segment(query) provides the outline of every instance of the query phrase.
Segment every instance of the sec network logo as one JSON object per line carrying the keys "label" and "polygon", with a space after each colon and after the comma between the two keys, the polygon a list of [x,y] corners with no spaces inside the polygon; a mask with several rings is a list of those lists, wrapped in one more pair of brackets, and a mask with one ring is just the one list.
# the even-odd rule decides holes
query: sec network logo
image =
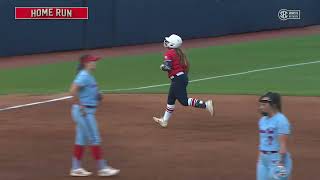
{"label": "sec network logo", "polygon": [[300,12],[300,10],[292,10],[284,9],[280,9],[278,13],[278,18],[283,21],[289,20],[292,19],[301,19]]}

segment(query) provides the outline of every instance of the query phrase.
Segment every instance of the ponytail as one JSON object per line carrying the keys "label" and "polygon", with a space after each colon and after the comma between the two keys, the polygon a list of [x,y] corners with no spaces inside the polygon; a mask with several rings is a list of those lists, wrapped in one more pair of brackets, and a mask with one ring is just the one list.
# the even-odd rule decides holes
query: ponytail
{"label": "ponytail", "polygon": [[81,62],[80,62],[77,67],[77,73],[78,73],[82,70],[84,69],[84,64]]}
{"label": "ponytail", "polygon": [[187,58],[184,52],[179,48],[175,48],[175,51],[179,58],[180,62],[180,64],[185,66],[186,68],[186,73],[188,73],[189,69],[189,63]]}
{"label": "ponytail", "polygon": [[274,91],[273,95],[272,99],[273,97],[273,106],[280,112],[282,112],[282,108],[281,95],[279,93],[275,93]]}

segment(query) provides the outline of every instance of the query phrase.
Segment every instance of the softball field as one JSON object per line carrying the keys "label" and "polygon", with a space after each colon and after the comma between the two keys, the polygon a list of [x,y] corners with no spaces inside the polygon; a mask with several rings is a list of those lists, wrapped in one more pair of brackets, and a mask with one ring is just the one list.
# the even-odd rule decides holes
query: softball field
{"label": "softball field", "polygon": [[[213,120],[209,114],[197,109],[177,107],[167,129],[160,128],[152,119],[153,116],[161,116],[164,111],[169,81],[164,73],[159,70],[162,47],[161,43],[141,46],[111,48],[107,49],[54,53],[0,58],[0,129],[0,180],[41,180],[74,179],[69,176],[71,152],[74,139],[74,125],[70,115],[71,103],[70,99],[7,110],[5,108],[64,97],[75,74],[77,59],[81,54],[90,53],[105,57],[97,66],[96,76],[104,95],[104,100],[98,109],[97,116],[103,141],[104,157],[114,166],[121,169],[121,173],[113,179],[148,180],[154,179],[179,180],[211,179],[216,180],[246,180],[255,179],[258,137],[257,122],[259,118],[257,100],[259,95],[269,90],[280,92],[283,96],[284,112],[292,123],[293,131],[289,147],[293,158],[293,180],[317,180],[320,148],[319,119],[320,115],[319,80],[320,58],[319,50],[320,30],[319,26],[226,36],[214,38],[185,41],[186,51],[190,58],[191,68],[189,91],[193,96],[205,99],[212,98],[216,105],[216,115]],[[89,153],[84,160],[85,168],[94,172],[95,168],[94,162]],[[100,179],[96,175],[83,179]]]}

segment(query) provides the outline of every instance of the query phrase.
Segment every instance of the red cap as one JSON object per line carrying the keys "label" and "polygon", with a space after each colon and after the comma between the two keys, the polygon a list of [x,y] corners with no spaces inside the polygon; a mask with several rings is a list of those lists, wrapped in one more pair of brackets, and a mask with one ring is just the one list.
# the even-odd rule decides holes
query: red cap
{"label": "red cap", "polygon": [[101,58],[96,56],[90,55],[85,55],[81,57],[80,60],[82,64],[94,61],[97,61]]}

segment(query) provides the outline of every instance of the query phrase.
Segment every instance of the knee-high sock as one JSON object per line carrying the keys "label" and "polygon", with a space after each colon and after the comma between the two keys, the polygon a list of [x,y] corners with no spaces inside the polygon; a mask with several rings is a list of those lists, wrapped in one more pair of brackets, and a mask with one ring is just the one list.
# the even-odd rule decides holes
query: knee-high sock
{"label": "knee-high sock", "polygon": [[92,147],[91,145],[92,155],[93,157],[97,162],[98,169],[102,169],[106,167],[107,165],[106,161],[102,158],[102,151],[100,145],[93,145]]}
{"label": "knee-high sock", "polygon": [[167,107],[163,117],[164,121],[168,121],[170,118],[174,110],[175,106],[176,105],[171,105],[167,104]]}
{"label": "knee-high sock", "polygon": [[81,161],[85,147],[84,146],[75,144],[74,147],[74,149],[72,161],[72,169],[76,169],[81,168]]}
{"label": "knee-high sock", "polygon": [[188,101],[188,105],[194,107],[198,108],[202,108],[205,109],[206,107],[206,105],[204,101],[197,99],[193,98],[189,98]]}

